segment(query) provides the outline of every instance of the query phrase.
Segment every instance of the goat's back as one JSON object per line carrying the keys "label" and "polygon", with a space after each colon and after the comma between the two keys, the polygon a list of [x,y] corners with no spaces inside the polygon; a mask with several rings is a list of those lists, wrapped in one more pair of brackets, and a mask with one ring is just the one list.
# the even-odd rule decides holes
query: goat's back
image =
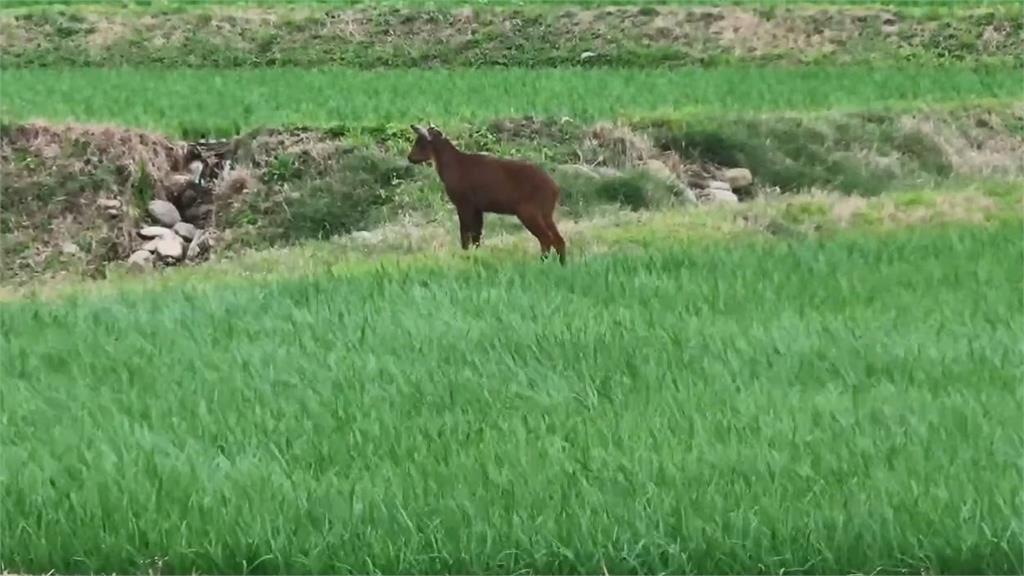
{"label": "goat's back", "polygon": [[539,208],[548,210],[557,202],[559,191],[557,184],[543,169],[529,162],[518,159],[502,158],[486,154],[475,153],[464,155],[463,174],[467,188],[471,189],[472,195],[479,203],[484,204],[481,208],[490,210],[515,212],[517,208],[524,204],[535,204]]}

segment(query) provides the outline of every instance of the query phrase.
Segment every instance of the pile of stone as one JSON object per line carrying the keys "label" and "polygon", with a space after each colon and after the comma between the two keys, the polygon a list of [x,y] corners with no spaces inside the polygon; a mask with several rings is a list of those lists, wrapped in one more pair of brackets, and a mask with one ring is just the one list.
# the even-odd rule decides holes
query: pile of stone
{"label": "pile of stone", "polygon": [[653,176],[660,178],[670,183],[683,192],[682,196],[693,202],[698,202],[702,204],[725,203],[737,203],[739,199],[737,193],[745,194],[753,183],[753,176],[749,169],[743,168],[735,168],[727,169],[715,168],[709,171],[702,170],[698,167],[690,167],[699,171],[694,174],[688,174],[685,183],[662,161],[654,159],[649,159],[642,162],[640,167]]}
{"label": "pile of stone", "polygon": [[183,220],[176,206],[166,200],[153,200],[148,206],[148,212],[157,224],[143,227],[137,233],[142,242],[139,248],[132,253],[128,260],[130,266],[137,269],[149,269],[156,265],[173,266],[185,261],[196,261],[206,258],[212,245],[212,236],[210,231],[202,229],[191,223]]}
{"label": "pile of stone", "polygon": [[[692,204],[739,203],[740,196],[747,198],[752,196],[753,175],[750,170],[743,168],[725,168],[694,165],[684,167],[678,160],[671,163],[680,167],[675,171],[669,167],[669,163],[658,159],[650,158],[639,162],[636,166],[651,176],[665,182],[674,188],[677,196]],[[619,176],[620,172],[613,168],[602,166],[591,166],[579,164],[565,164],[558,167],[559,172],[596,178],[605,178]]]}
{"label": "pile of stone", "polygon": [[136,248],[128,258],[128,265],[134,269],[145,270],[158,266],[173,266],[185,262],[201,261],[207,257],[213,245],[214,232],[212,227],[214,222],[213,182],[230,168],[230,163],[223,158],[223,149],[212,155],[199,146],[206,142],[190,145],[188,172],[170,173],[161,183],[161,199],[151,200],[146,209],[152,223],[137,230]]}
{"label": "pile of stone", "polygon": [[732,168],[716,171],[712,178],[700,178],[690,183],[696,188],[695,194],[698,201],[705,204],[718,203],[737,203],[739,199],[737,193],[748,189],[753,183],[753,174],[746,168]]}

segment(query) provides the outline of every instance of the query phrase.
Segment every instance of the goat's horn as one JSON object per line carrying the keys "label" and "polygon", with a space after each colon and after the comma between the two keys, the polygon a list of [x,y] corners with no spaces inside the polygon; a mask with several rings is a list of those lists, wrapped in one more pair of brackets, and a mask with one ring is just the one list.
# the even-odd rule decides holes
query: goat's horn
{"label": "goat's horn", "polygon": [[429,139],[429,135],[425,129],[418,125],[412,123],[411,129],[417,134],[425,138]]}

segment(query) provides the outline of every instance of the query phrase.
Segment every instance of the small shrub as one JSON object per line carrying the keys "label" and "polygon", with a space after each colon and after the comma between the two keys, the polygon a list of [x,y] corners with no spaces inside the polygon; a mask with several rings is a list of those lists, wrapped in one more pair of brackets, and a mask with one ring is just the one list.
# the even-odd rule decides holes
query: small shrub
{"label": "small shrub", "polygon": [[136,207],[143,210],[154,198],[154,194],[155,184],[153,176],[150,174],[145,162],[139,161],[138,164],[139,174],[132,187],[132,194]]}
{"label": "small shrub", "polygon": [[271,184],[282,184],[299,179],[301,176],[301,170],[294,156],[287,154],[279,154],[274,158],[269,167],[265,170],[264,175],[265,181]]}
{"label": "small shrub", "polygon": [[662,205],[671,197],[671,192],[666,184],[639,172],[630,172],[622,175],[599,180],[594,189],[594,195],[603,201],[615,203],[634,211]]}
{"label": "small shrub", "polygon": [[243,197],[244,203],[234,207],[228,221],[262,230],[261,236],[252,239],[253,243],[295,242],[307,239],[321,239],[369,227],[383,216],[383,209],[393,201],[395,189],[412,175],[413,168],[403,161],[374,152],[357,152],[326,159],[316,171],[303,169],[304,155],[278,154],[263,173],[263,185],[254,193]]}
{"label": "small shrub", "polygon": [[371,187],[353,185],[352,181],[336,180],[320,180],[312,183],[293,199],[286,202],[287,208],[287,217],[280,231],[281,239],[289,242],[306,239],[321,239],[367,227],[371,224],[379,209],[389,203],[386,195]]}
{"label": "small shrub", "polygon": [[942,148],[936,141],[920,131],[912,131],[900,134],[895,140],[894,148],[903,155],[913,160],[923,172],[946,179],[953,174],[953,165]]}

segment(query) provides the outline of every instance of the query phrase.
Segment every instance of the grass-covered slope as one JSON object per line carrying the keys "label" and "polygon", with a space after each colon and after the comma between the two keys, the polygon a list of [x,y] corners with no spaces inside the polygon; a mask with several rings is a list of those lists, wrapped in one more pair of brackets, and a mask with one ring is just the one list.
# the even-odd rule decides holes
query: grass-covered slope
{"label": "grass-covered slope", "polygon": [[216,282],[137,293],[2,305],[4,553],[5,570],[131,572],[159,564],[162,572],[471,573],[782,572],[1020,573],[1022,560],[1019,367],[1021,259],[1019,218],[991,228],[946,227],[809,240],[678,244],[647,233],[643,249],[579,258],[566,268],[533,262],[533,256],[328,271],[290,280]]}
{"label": "grass-covered slope", "polygon": [[738,62],[838,63],[930,63],[983,60],[1019,64],[1024,56],[1024,30],[1019,3],[904,3],[903,8],[809,6],[774,2],[716,7],[689,2],[641,3],[613,8],[605,3],[532,3],[444,2],[437,6],[422,2],[372,4],[359,5],[300,3],[290,6],[235,3],[228,7],[185,8],[181,2],[123,12],[106,9],[21,10],[0,12],[0,49],[5,67],[63,66],[254,67],[300,66],[393,67],[515,66],[519,67],[592,66],[658,67],[688,65],[725,65]]}

